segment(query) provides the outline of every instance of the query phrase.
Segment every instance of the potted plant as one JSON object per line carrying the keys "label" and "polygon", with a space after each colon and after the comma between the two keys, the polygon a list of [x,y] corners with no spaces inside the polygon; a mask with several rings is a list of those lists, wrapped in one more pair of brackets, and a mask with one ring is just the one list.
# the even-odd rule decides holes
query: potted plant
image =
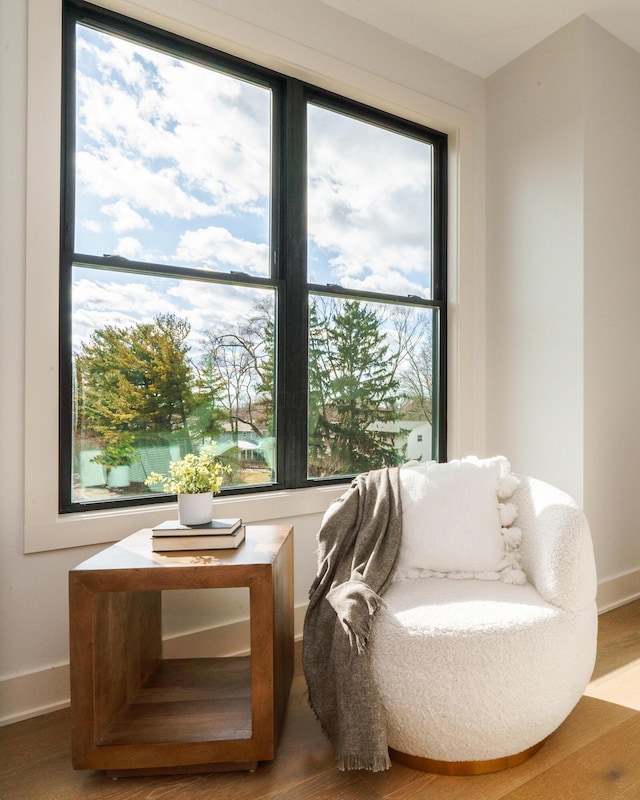
{"label": "potted plant", "polygon": [[102,465],[106,471],[106,482],[109,487],[116,488],[130,486],[130,467],[135,459],[136,451],[132,444],[133,436],[130,432],[113,431],[106,440],[103,451],[92,459],[92,462]]}
{"label": "potted plant", "polygon": [[231,472],[231,468],[222,464],[214,455],[214,445],[200,449],[200,454],[188,453],[176,462],[171,461],[169,465],[169,477],[153,472],[144,480],[147,486],[163,483],[164,492],[177,494],[179,520],[181,524],[188,525],[204,524],[211,519],[213,495],[219,493],[225,476]]}

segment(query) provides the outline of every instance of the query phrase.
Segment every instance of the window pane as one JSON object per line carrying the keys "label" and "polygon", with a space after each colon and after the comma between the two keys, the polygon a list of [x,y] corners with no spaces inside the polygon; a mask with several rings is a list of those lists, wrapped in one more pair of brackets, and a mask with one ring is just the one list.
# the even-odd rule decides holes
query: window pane
{"label": "window pane", "polygon": [[274,290],[122,273],[77,266],[73,270],[73,304],[72,326],[74,361],[73,414],[73,502],[102,501],[163,491],[161,486],[145,487],[144,480],[152,470],[166,475],[170,461],[213,442],[222,461],[234,469],[226,485],[269,484],[275,481],[274,411]]}
{"label": "window pane", "polygon": [[310,478],[355,474],[371,469],[399,464],[409,459],[432,460],[434,334],[437,311],[420,307],[364,302],[315,295],[310,298],[309,329],[309,405],[308,472]]}
{"label": "window pane", "polygon": [[75,252],[101,256],[108,254],[139,261],[223,271],[237,271],[264,276],[269,276],[271,90],[80,24],[77,28]]}
{"label": "window pane", "polygon": [[308,281],[317,284],[337,284],[347,288],[406,296],[413,295],[429,299],[432,291],[432,145],[337,112],[308,104]]}

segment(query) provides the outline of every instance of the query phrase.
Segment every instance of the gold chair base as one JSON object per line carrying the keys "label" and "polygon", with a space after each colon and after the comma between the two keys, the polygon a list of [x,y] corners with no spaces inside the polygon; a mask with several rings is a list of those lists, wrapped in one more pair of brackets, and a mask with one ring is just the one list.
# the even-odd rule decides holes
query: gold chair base
{"label": "gold chair base", "polygon": [[478,775],[501,771],[521,764],[540,750],[545,740],[544,740],[519,753],[495,759],[472,761],[443,761],[411,755],[389,748],[390,758],[395,762],[414,769],[431,773],[452,776],[469,776]]}

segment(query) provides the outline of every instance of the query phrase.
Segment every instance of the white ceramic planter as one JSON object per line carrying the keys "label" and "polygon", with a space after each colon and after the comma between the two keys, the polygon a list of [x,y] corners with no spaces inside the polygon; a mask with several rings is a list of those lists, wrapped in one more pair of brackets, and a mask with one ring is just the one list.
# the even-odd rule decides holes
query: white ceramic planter
{"label": "white ceramic planter", "polygon": [[113,466],[108,470],[107,481],[108,488],[122,488],[130,486],[130,466],[126,465],[121,465],[119,466]]}
{"label": "white ceramic planter", "polygon": [[203,524],[211,520],[212,516],[212,510],[213,492],[205,492],[197,494],[178,494],[178,514],[180,524],[187,525],[196,525]]}

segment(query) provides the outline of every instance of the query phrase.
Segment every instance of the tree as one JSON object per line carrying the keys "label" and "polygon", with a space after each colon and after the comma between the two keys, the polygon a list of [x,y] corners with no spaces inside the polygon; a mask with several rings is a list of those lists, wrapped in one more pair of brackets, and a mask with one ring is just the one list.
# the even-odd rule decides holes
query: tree
{"label": "tree", "polygon": [[[135,360],[134,371],[129,374],[135,383],[139,399],[137,424],[143,429],[158,432],[181,430],[188,432],[187,419],[195,405],[194,384],[194,375],[189,359],[189,346],[187,341],[190,331],[190,323],[173,314],[157,315],[153,324],[142,324],[133,329],[132,353]],[[188,435],[185,442],[190,445]]]}
{"label": "tree", "polygon": [[433,332],[432,315],[430,311],[418,313],[407,307],[401,307],[394,312],[393,319],[398,348],[401,353],[401,366],[399,376],[403,398],[402,417],[408,420],[420,420],[432,423],[433,393]]}
{"label": "tree", "polygon": [[75,360],[78,394],[78,426],[86,433],[92,431],[103,447],[102,459],[109,458],[120,448],[129,449],[130,463],[135,444],[166,442],[169,434],[179,432],[186,450],[192,450],[187,420],[204,393],[196,393],[196,382],[189,356],[190,349],[187,341],[190,331],[189,323],[173,314],[157,315],[153,323],[139,323],[130,327],[107,326],[93,332],[88,342],[83,344]]}
{"label": "tree", "polygon": [[318,300],[313,303],[310,314],[309,381],[310,390],[309,409],[309,471],[311,475],[350,474],[377,467],[398,463],[399,457],[395,447],[393,425],[399,418],[398,352],[392,351],[382,328],[384,318],[373,307],[358,301]]}
{"label": "tree", "polygon": [[205,439],[215,440],[224,430],[224,421],[227,417],[224,407],[225,386],[218,372],[212,367],[210,353],[205,353],[199,365],[195,367],[197,376],[195,384],[196,394],[195,405],[189,418],[192,435]]}
{"label": "tree", "polygon": [[220,400],[225,409],[228,427],[233,437],[237,436],[240,424],[245,424],[261,437],[265,434],[273,435],[274,383],[274,335],[273,312],[267,301],[255,303],[246,320],[239,323],[235,330],[226,330],[222,333],[211,330],[206,334],[206,350],[203,362],[203,372],[208,379],[220,387]]}
{"label": "tree", "polygon": [[256,398],[255,406],[256,422],[268,436],[274,436],[275,364],[275,329],[272,303],[265,301],[255,303],[251,314],[245,324],[241,326],[240,332],[245,338],[252,357],[256,378],[255,384]]}

